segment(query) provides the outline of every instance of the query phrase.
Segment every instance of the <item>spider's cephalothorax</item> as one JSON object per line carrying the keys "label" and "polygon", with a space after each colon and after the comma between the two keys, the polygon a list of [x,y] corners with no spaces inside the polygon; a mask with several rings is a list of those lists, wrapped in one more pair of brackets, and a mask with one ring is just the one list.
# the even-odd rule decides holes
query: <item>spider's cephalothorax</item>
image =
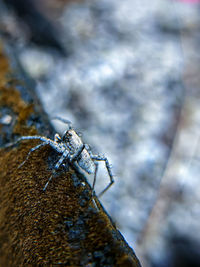
{"label": "spider's cephalothorax", "polygon": [[77,161],[78,165],[84,170],[88,173],[90,174],[95,172],[95,165],[94,161],[91,157],[91,152],[90,152],[85,148],[88,147],[84,144],[83,144],[82,140],[78,134],[76,133],[74,129],[68,129],[64,134],[62,138],[64,145],[65,143],[68,150],[72,158],[71,160],[73,161]]}
{"label": "spider's cephalothorax", "polygon": [[19,167],[21,167],[27,160],[32,152],[46,145],[49,145],[61,155],[55,166],[51,176],[45,185],[42,191],[45,191],[54,174],[64,162],[65,160],[73,166],[74,163],[77,162],[78,166],[89,174],[94,174],[93,186],[92,187],[93,191],[96,182],[96,178],[98,167],[98,161],[104,161],[110,180],[110,182],[104,189],[100,194],[101,196],[114,182],[113,176],[112,174],[110,165],[106,157],[102,157],[98,155],[93,155],[89,148],[89,146],[83,143],[82,139],[80,137],[72,127],[70,122],[61,118],[57,117],[54,119],[58,119],[65,123],[69,124],[69,129],[64,133],[62,137],[59,136],[59,134],[55,134],[54,141],[48,138],[43,136],[23,136],[19,138],[16,142],[7,144],[6,147],[12,146],[13,145],[24,140],[40,140],[41,142],[40,144],[32,148],[29,152],[25,160],[21,163]]}

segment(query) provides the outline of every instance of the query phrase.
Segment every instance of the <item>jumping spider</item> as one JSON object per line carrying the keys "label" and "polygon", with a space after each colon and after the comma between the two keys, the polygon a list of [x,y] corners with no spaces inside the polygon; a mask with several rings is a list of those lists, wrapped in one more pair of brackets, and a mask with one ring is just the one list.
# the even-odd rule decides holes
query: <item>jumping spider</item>
{"label": "jumping spider", "polygon": [[106,157],[102,157],[98,155],[93,155],[89,149],[88,145],[84,144],[80,137],[77,133],[72,127],[71,122],[63,119],[59,117],[52,118],[57,119],[67,124],[69,129],[65,131],[62,137],[57,133],[55,134],[54,141],[46,137],[37,135],[33,136],[23,136],[16,140],[15,142],[7,144],[6,147],[12,146],[24,140],[39,140],[43,142],[34,147],[30,149],[29,153],[27,155],[26,159],[20,164],[19,168],[24,165],[24,164],[28,159],[31,153],[40,148],[46,145],[49,145],[61,155],[59,159],[55,165],[52,174],[45,185],[42,191],[45,191],[49,183],[52,179],[54,175],[59,168],[65,160],[72,165],[76,162],[80,168],[81,168],[89,174],[94,174],[92,189],[92,193],[94,190],[98,168],[98,161],[104,161],[110,179],[109,183],[99,195],[100,196],[107,191],[114,182],[113,175],[111,171],[111,167]]}

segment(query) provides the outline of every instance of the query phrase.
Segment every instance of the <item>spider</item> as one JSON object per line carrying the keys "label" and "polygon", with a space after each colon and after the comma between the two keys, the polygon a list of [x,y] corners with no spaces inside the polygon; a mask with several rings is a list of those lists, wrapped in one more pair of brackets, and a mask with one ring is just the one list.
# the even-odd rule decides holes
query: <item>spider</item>
{"label": "spider", "polygon": [[56,119],[62,122],[67,124],[69,129],[65,131],[62,137],[57,133],[55,134],[54,141],[44,136],[35,135],[31,136],[23,136],[17,139],[15,142],[7,144],[6,147],[12,146],[24,140],[39,140],[43,142],[30,149],[25,160],[20,164],[18,168],[22,167],[29,157],[30,157],[31,153],[44,146],[49,145],[61,155],[59,159],[55,165],[51,175],[48,180],[43,189],[45,192],[49,183],[52,179],[56,172],[65,160],[73,166],[73,164],[77,163],[79,167],[85,171],[89,174],[94,174],[92,189],[93,194],[96,181],[97,174],[98,168],[98,161],[104,161],[110,179],[109,183],[99,195],[99,197],[103,195],[110,187],[114,182],[113,173],[112,175],[111,167],[107,158],[99,155],[93,155],[89,148],[88,144],[84,144],[82,140],[78,134],[73,128],[71,122],[59,117],[55,117],[51,119]]}

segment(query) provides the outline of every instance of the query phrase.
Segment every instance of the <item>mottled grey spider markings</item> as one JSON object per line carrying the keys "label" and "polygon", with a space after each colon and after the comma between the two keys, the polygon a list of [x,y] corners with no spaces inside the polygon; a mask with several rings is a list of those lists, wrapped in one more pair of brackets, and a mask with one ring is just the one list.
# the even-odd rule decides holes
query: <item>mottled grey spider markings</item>
{"label": "mottled grey spider markings", "polygon": [[67,124],[68,124],[69,129],[65,131],[62,137],[58,134],[55,134],[54,141],[44,136],[37,135],[33,136],[23,136],[19,138],[13,143],[9,143],[4,147],[9,147],[15,145],[20,142],[26,140],[40,140],[41,143],[34,147],[30,149],[25,160],[20,164],[18,168],[21,168],[28,159],[30,157],[31,153],[39,149],[44,146],[49,145],[56,151],[61,155],[59,159],[55,165],[51,175],[48,180],[43,189],[45,192],[49,183],[62,164],[66,161],[73,166],[77,162],[78,166],[89,174],[94,174],[92,189],[94,193],[95,184],[97,179],[98,165],[99,161],[104,161],[110,181],[109,183],[99,195],[100,196],[106,192],[114,182],[113,173],[112,175],[111,167],[107,158],[92,154],[87,144],[84,144],[81,138],[73,128],[71,122],[63,119],[59,117],[56,117],[51,119],[57,119]]}

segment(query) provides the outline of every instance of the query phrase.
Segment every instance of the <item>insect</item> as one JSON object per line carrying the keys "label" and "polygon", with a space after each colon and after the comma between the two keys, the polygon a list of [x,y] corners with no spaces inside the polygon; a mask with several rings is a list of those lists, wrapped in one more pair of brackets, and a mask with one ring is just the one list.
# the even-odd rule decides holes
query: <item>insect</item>
{"label": "insect", "polygon": [[104,161],[110,179],[109,183],[99,195],[100,196],[106,192],[114,182],[113,173],[112,175],[111,167],[107,158],[99,155],[93,155],[89,148],[88,144],[84,144],[81,138],[73,128],[71,122],[60,117],[56,117],[51,119],[57,119],[67,124],[69,129],[65,131],[62,137],[57,133],[55,134],[54,141],[44,136],[35,135],[33,136],[23,136],[16,140],[15,142],[7,144],[6,147],[12,146],[22,141],[27,140],[40,140],[41,143],[34,147],[30,149],[25,160],[20,164],[18,168],[22,167],[29,157],[30,157],[31,153],[39,149],[44,146],[49,145],[56,151],[61,155],[59,159],[55,165],[51,175],[44,187],[42,191],[45,191],[49,183],[52,179],[59,167],[63,164],[65,160],[73,166],[77,162],[78,166],[89,174],[94,174],[92,189],[93,193],[96,181],[98,169],[98,161]]}

